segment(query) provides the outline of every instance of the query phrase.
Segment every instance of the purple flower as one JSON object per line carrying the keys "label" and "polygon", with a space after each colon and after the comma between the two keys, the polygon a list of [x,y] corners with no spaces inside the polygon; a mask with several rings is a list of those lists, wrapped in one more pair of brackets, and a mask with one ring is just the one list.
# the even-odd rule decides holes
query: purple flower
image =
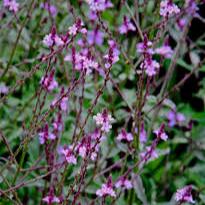
{"label": "purple flower", "polygon": [[0,94],[7,94],[9,90],[7,86],[3,83],[1,83],[0,86]]}
{"label": "purple flower", "polygon": [[150,158],[151,160],[154,159],[158,158],[158,154],[155,149],[151,146],[147,146],[145,151],[140,154],[141,160],[147,162]]}
{"label": "purple flower", "polygon": [[117,138],[117,140],[121,141],[124,140],[128,142],[132,141],[133,139],[133,137],[131,133],[127,133],[125,129],[123,128],[119,134]]}
{"label": "purple flower", "polygon": [[54,77],[54,72],[56,71],[52,70],[50,74],[47,75],[42,77],[40,83],[44,89],[48,90],[46,91],[51,91],[56,88],[58,87],[58,83],[56,81]]}
{"label": "purple flower", "polygon": [[102,45],[104,38],[104,33],[102,32],[97,28],[96,29],[92,31],[88,31],[87,35],[87,39],[89,44],[92,45],[96,44],[97,45]]}
{"label": "purple flower", "polygon": [[154,132],[157,136],[157,138],[163,140],[163,141],[167,141],[168,137],[168,136],[164,131],[164,124],[163,124],[159,127],[161,128],[156,129]]}
{"label": "purple flower", "polygon": [[156,75],[157,71],[160,67],[159,63],[156,61],[149,58],[148,58],[144,60],[140,66],[141,69],[144,69],[145,67],[145,71],[147,75],[151,77],[155,75]]}
{"label": "purple flower", "polygon": [[112,8],[113,6],[113,4],[108,0],[86,0],[89,5],[90,9],[93,11],[98,11],[100,12],[106,10],[108,8]]}
{"label": "purple flower", "polygon": [[120,179],[115,183],[115,187],[118,188],[123,188],[128,190],[132,188],[133,186],[130,180],[129,180],[124,177],[120,177]]}
{"label": "purple flower", "polygon": [[103,110],[103,112],[101,113],[97,113],[97,115],[93,116],[93,118],[96,122],[96,125],[100,126],[101,130],[102,131],[107,133],[108,132],[109,132],[112,127],[111,123],[114,121],[114,117],[113,119],[112,116],[109,114],[108,114],[107,110]]}
{"label": "purple flower", "polygon": [[194,15],[198,9],[197,5],[196,4],[195,0],[186,0],[185,3],[185,7],[187,8],[187,12],[190,14]]}
{"label": "purple flower", "polygon": [[194,201],[191,193],[192,191],[192,187],[193,186],[189,185],[182,188],[183,189],[178,189],[175,196],[176,201],[182,203],[188,202],[191,203],[195,203],[195,201]]}
{"label": "purple flower", "polygon": [[100,197],[104,197],[108,196],[108,195],[112,197],[116,197],[116,194],[114,190],[113,191],[113,187],[112,183],[111,178],[109,178],[107,183],[106,184],[102,184],[101,188],[96,191],[96,195]]}
{"label": "purple flower", "polygon": [[156,53],[165,57],[166,58],[171,58],[173,54],[173,51],[170,46],[166,45],[163,46],[159,48],[157,48],[155,49],[155,53]]}
{"label": "purple flower", "polygon": [[165,1],[161,1],[160,6],[160,15],[164,17],[169,17],[175,14],[177,14],[181,11],[180,10],[177,5],[176,5],[171,1],[173,0],[163,0]]}
{"label": "purple flower", "polygon": [[49,196],[43,197],[45,198],[41,199],[49,205],[53,203],[60,203],[60,201],[59,197],[58,197],[51,195],[47,195]]}
{"label": "purple flower", "polygon": [[56,135],[50,132],[49,131],[48,124],[46,124],[43,130],[40,132],[39,132],[38,136],[39,134],[39,138],[40,144],[44,144],[47,140],[55,140],[56,139]]}
{"label": "purple flower", "polygon": [[141,142],[142,144],[146,142],[147,140],[147,134],[145,129],[144,128],[144,123],[142,123],[139,135],[140,140],[140,144]]}
{"label": "purple flower", "polygon": [[50,12],[53,17],[55,17],[57,14],[57,9],[54,5],[50,5],[50,3],[48,2],[44,2],[46,3],[41,3],[40,7],[43,8],[49,12]]}
{"label": "purple flower", "polygon": [[65,92],[64,94],[64,87],[63,89],[62,87],[60,96],[56,97],[51,104],[51,106],[55,106],[58,105],[60,110],[66,112],[68,109],[68,97],[67,97]]}
{"label": "purple flower", "polygon": [[123,19],[123,24],[119,27],[119,31],[121,35],[122,34],[128,33],[128,31],[134,31],[137,29],[135,27],[131,22],[125,15]]}
{"label": "purple flower", "polygon": [[8,11],[11,11],[15,13],[17,13],[17,12],[19,9],[19,3],[16,2],[16,0],[4,0],[4,7],[6,7],[10,10]]}
{"label": "purple flower", "polygon": [[62,154],[65,158],[68,164],[75,164],[73,165],[77,164],[77,160],[74,154],[73,153],[72,149],[68,147],[65,147],[60,150],[60,154]]}
{"label": "purple flower", "polygon": [[145,37],[147,36],[145,36],[144,42],[141,42],[137,44],[137,50],[139,53],[146,54],[150,54],[150,55],[154,54],[154,52],[152,48],[152,44],[153,45],[151,41],[147,41],[149,40]]}
{"label": "purple flower", "polygon": [[47,34],[44,38],[43,40],[43,44],[47,46],[47,47],[51,47],[55,45],[57,46],[61,46],[64,45],[64,41],[56,34],[49,33],[51,34]]}
{"label": "purple flower", "polygon": [[179,124],[183,122],[184,120],[185,122],[185,117],[182,113],[178,113],[174,110],[170,110],[167,114],[167,118],[169,122],[168,123],[170,127],[172,127],[176,125],[177,124]]}
{"label": "purple flower", "polygon": [[90,74],[92,71],[92,69],[97,69],[98,67],[98,63],[94,61],[91,57],[89,58],[85,55],[82,53],[77,53],[72,51],[72,55],[68,54],[69,55],[65,56],[64,60],[67,61],[71,61],[73,65],[75,70],[82,71],[86,70],[86,75]]}
{"label": "purple flower", "polygon": [[112,40],[109,40],[108,42],[109,46],[109,50],[107,55],[104,56],[105,60],[106,60],[105,67],[105,68],[109,68],[120,59],[119,58],[120,51],[118,50],[116,42]]}

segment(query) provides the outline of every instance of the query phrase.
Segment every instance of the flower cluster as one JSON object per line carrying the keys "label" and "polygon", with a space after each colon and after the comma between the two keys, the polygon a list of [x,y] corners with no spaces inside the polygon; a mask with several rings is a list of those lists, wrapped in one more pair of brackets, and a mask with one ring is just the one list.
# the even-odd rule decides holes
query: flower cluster
{"label": "flower cluster", "polygon": [[57,15],[57,10],[56,6],[52,5],[48,2],[43,2],[45,3],[41,3],[40,7],[46,10],[54,17]]}
{"label": "flower cluster", "polygon": [[41,132],[39,132],[39,138],[40,144],[44,144],[47,140],[55,140],[56,139],[56,135],[51,132],[49,132],[49,128],[47,123],[44,128],[43,128]]}
{"label": "flower cluster", "polygon": [[90,31],[87,32],[87,40],[90,45],[94,45],[95,44],[100,46],[101,45],[102,45],[104,38],[104,33],[100,31],[98,27],[97,26],[94,30]]}
{"label": "flower cluster", "polygon": [[152,59],[152,54],[153,56],[154,52],[152,48],[152,42],[150,41],[148,41],[146,34],[144,37],[144,41],[140,43],[137,44],[137,50],[138,52],[143,54],[144,58],[143,62],[141,63],[140,67],[143,71],[145,69],[146,74],[151,77],[155,75],[156,75],[157,71],[160,67],[159,63],[156,61]]}
{"label": "flower cluster", "polygon": [[107,133],[108,132],[109,132],[112,127],[112,125],[111,125],[114,120],[110,114],[108,114],[108,112],[105,108],[102,113],[98,113],[97,115],[93,116],[93,118],[96,122],[96,125],[99,126],[100,126],[101,130],[102,131]]}
{"label": "flower cluster", "polygon": [[54,77],[55,70],[53,69],[50,73],[42,77],[40,83],[42,87],[48,91],[51,91],[58,87],[58,84]]}
{"label": "flower cluster", "polygon": [[107,55],[104,56],[105,60],[106,60],[105,67],[105,68],[109,68],[115,63],[119,60],[119,55],[120,53],[117,47],[117,45],[115,41],[113,40],[109,40],[108,42],[109,46],[109,50]]}
{"label": "flower cluster", "polygon": [[117,135],[117,140],[122,141],[123,140],[129,142],[133,140],[133,135],[131,133],[127,133],[125,129],[122,129],[118,136]]}
{"label": "flower cluster", "polygon": [[121,34],[125,34],[129,32],[130,31],[135,31],[136,29],[132,22],[129,20],[127,16],[124,16],[122,25],[119,27],[119,33]]}
{"label": "flower cluster", "polygon": [[59,152],[64,158],[68,164],[72,164],[76,165],[77,164],[77,160],[74,154],[72,149],[74,148],[71,146],[67,147],[65,146],[61,148],[60,147]]}
{"label": "flower cluster", "polygon": [[11,11],[15,13],[17,13],[19,9],[19,3],[16,2],[16,0],[4,0],[3,3],[4,3],[4,7],[8,8],[10,12]]}
{"label": "flower cluster", "polygon": [[101,188],[96,191],[96,195],[100,197],[105,197],[107,196],[116,197],[116,194],[114,190],[113,189],[113,185],[110,177],[107,182],[108,183],[102,184]]}
{"label": "flower cluster", "polygon": [[162,2],[161,0],[160,7],[160,15],[164,17],[169,17],[175,14],[177,14],[181,11],[180,10],[177,5],[176,5],[171,1],[173,0],[163,0]]}
{"label": "flower cluster", "polygon": [[117,188],[121,188],[128,189],[126,190],[132,189],[133,186],[130,180],[129,180],[124,177],[120,177],[120,179],[115,183],[115,187]]}
{"label": "flower cluster", "polygon": [[179,125],[183,122],[185,121],[185,116],[181,113],[177,113],[176,110],[170,110],[167,114],[168,124],[171,128],[172,127],[178,124]]}
{"label": "flower cluster", "polygon": [[183,189],[178,189],[175,196],[176,201],[182,203],[187,202],[191,203],[195,203],[195,201],[193,199],[191,191],[192,193],[192,187],[193,186],[189,185],[182,188]]}
{"label": "flower cluster", "polygon": [[168,45],[162,45],[164,46],[155,49],[155,53],[165,57],[166,58],[171,58],[173,54],[173,52],[172,48]]}
{"label": "flower cluster", "polygon": [[161,128],[156,129],[154,132],[157,136],[157,138],[163,140],[163,141],[167,141],[168,137],[168,136],[164,131],[165,125],[163,124],[159,127]]}
{"label": "flower cluster", "polygon": [[112,5],[111,1],[107,0],[86,0],[89,5],[89,6],[92,11],[99,12],[106,10],[107,8],[111,8],[113,7],[113,3]]}

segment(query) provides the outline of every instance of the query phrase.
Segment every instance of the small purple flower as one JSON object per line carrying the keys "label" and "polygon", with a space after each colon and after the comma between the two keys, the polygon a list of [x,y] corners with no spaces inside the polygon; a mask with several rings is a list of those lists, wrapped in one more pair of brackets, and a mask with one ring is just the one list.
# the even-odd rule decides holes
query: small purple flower
{"label": "small purple flower", "polygon": [[48,2],[44,2],[46,3],[41,3],[40,7],[46,10],[51,13],[51,14],[54,18],[57,14],[57,9],[54,5],[50,5],[50,3]]}
{"label": "small purple flower", "polygon": [[189,185],[187,186],[186,186],[182,188],[177,190],[175,197],[175,199],[177,202],[184,203],[186,202],[191,203],[195,203],[195,201],[193,199],[191,191],[192,193],[192,187],[193,186]]}
{"label": "small purple flower", "polygon": [[62,154],[65,158],[68,164],[72,164],[76,165],[77,164],[77,160],[74,154],[73,153],[72,149],[68,147],[65,147],[60,150],[60,154]]}
{"label": "small purple flower", "polygon": [[104,38],[104,33],[102,32],[97,28],[96,29],[92,31],[88,31],[87,35],[87,39],[89,44],[92,45],[96,44],[97,45],[102,45]]}
{"label": "small purple flower", "polygon": [[117,140],[121,141],[124,140],[128,142],[132,141],[133,139],[133,135],[131,133],[127,133],[125,129],[123,128],[119,134],[117,138]]}
{"label": "small purple flower", "polygon": [[51,34],[47,34],[44,38],[43,40],[43,44],[47,46],[47,47],[51,47],[55,45],[57,46],[61,46],[64,45],[64,41],[56,34],[49,33]]}
{"label": "small purple flower", "polygon": [[56,139],[56,135],[50,132],[49,131],[48,124],[46,124],[43,130],[40,132],[39,132],[38,136],[39,134],[39,138],[40,144],[44,144],[47,140],[51,140],[51,141]]}
{"label": "small purple flower", "polygon": [[7,86],[3,83],[1,83],[0,86],[0,94],[7,94],[9,90]]}
{"label": "small purple flower", "polygon": [[140,141],[140,143],[145,144],[143,143],[147,142],[147,135],[146,131],[144,127],[144,123],[142,123],[139,135]]}
{"label": "small purple flower", "polygon": [[161,0],[160,7],[160,15],[164,17],[169,17],[175,14],[177,14],[181,11],[180,10],[177,5],[176,5],[171,1],[173,0],[163,0],[162,2]]}
{"label": "small purple flower", "polygon": [[120,179],[115,183],[115,187],[117,188],[121,188],[128,189],[126,190],[132,189],[133,186],[130,180],[129,180],[124,177],[120,177]]}
{"label": "small purple flower", "polygon": [[178,113],[174,110],[170,110],[167,114],[167,118],[169,122],[168,123],[170,127],[172,127],[176,125],[177,124],[181,125],[180,124],[184,121],[185,121],[185,117],[182,113]]}
{"label": "small purple flower", "polygon": [[59,197],[58,197],[51,195],[47,195],[49,196],[43,197],[45,198],[41,199],[49,205],[53,203],[60,203],[60,201]]}
{"label": "small purple flower", "polygon": [[147,162],[150,158],[150,160],[158,158],[158,154],[155,149],[151,146],[147,146],[145,151],[140,154],[140,156],[142,161]]}
{"label": "small purple flower", "polygon": [[46,91],[51,91],[56,88],[58,87],[58,83],[56,81],[54,77],[54,72],[56,71],[52,70],[51,73],[50,73],[47,75],[42,77],[40,83],[44,89],[48,90]]}
{"label": "small purple flower", "polygon": [[114,117],[113,119],[112,116],[109,114],[108,113],[106,109],[101,113],[97,113],[97,115],[93,116],[93,118],[96,122],[96,125],[100,126],[101,130],[102,131],[107,133],[108,132],[109,132],[112,127],[111,123],[114,121]]}
{"label": "small purple flower", "polygon": [[159,48],[156,48],[155,51],[155,53],[163,56],[166,58],[171,58],[173,54],[173,51],[170,46],[166,45],[163,46]]}
{"label": "small purple flower", "polygon": [[15,13],[17,13],[17,12],[19,9],[19,3],[16,2],[16,0],[4,0],[4,7],[8,8],[10,12],[11,11]]}
{"label": "small purple flower", "polygon": [[113,188],[113,187],[112,183],[111,178],[109,178],[106,184],[102,184],[101,188],[96,191],[96,195],[100,197],[105,197],[107,196],[116,197],[116,194]]}
{"label": "small purple flower", "polygon": [[157,72],[160,67],[159,63],[156,61],[149,58],[148,58],[144,60],[140,66],[141,69],[144,69],[145,67],[145,71],[148,76],[151,77],[157,74]]}
{"label": "small purple flower", "polygon": [[121,34],[125,34],[129,32],[127,31],[135,31],[136,29],[134,25],[132,24],[134,23],[131,23],[130,19],[129,19],[125,16],[124,16],[122,25],[119,27],[119,33]]}
{"label": "small purple flower", "polygon": [[186,0],[185,2],[185,6],[187,10],[188,13],[194,15],[198,9],[197,5],[196,4],[195,0]]}
{"label": "small purple flower", "polygon": [[168,136],[164,131],[164,127],[165,127],[163,123],[160,127],[161,128],[156,129],[154,132],[157,136],[157,138],[163,140],[163,141],[167,141],[168,137]]}
{"label": "small purple flower", "polygon": [[150,54],[150,55],[154,54],[154,52],[152,48],[152,44],[153,45],[151,41],[148,41],[147,37],[145,36],[144,42],[142,42],[138,43],[136,49],[137,47],[137,52],[144,54]]}
{"label": "small purple flower", "polygon": [[105,68],[109,68],[119,60],[119,57],[120,51],[118,50],[116,42],[112,40],[109,40],[108,42],[109,46],[109,50],[107,55],[104,56],[105,60],[106,60],[105,67]]}
{"label": "small purple flower", "polygon": [[108,0],[86,0],[89,5],[90,9],[93,11],[98,12],[96,11],[100,12],[106,10],[108,8],[112,8],[113,6],[113,4]]}

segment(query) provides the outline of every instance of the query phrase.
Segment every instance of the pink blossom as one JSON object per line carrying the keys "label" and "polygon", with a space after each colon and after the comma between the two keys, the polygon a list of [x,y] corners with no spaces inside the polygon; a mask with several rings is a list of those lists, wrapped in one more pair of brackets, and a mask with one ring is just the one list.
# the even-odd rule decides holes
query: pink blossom
{"label": "pink blossom", "polygon": [[120,34],[124,34],[128,32],[129,31],[134,31],[137,29],[135,27],[131,22],[126,16],[124,16],[123,23],[119,28],[119,30]]}
{"label": "pink blossom", "polygon": [[156,53],[165,57],[166,58],[171,58],[173,54],[173,51],[170,46],[166,45],[163,46],[159,48],[155,49],[155,53]]}
{"label": "pink blossom", "polygon": [[169,16],[168,17],[172,15],[177,14],[181,11],[180,10],[177,5],[176,5],[171,1],[173,0],[163,0],[162,2],[161,0],[160,7],[160,15],[164,17],[165,17]]}
{"label": "pink blossom", "polygon": [[192,187],[193,186],[189,185],[182,188],[183,189],[178,189],[175,196],[175,200],[178,202],[183,203],[185,202],[194,203],[196,202],[194,201],[191,193],[192,189]]}
{"label": "pink blossom", "polygon": [[[142,144],[146,142],[147,140],[147,135],[146,131],[144,127],[144,123],[142,123],[139,135],[140,140],[140,144],[141,142]],[[136,127],[135,131],[138,133],[138,131]]]}
{"label": "pink blossom", "polygon": [[72,55],[69,54],[65,56],[64,61],[71,61],[73,65],[75,70],[82,71],[86,71],[86,75],[89,75],[92,71],[92,69],[97,69],[99,65],[98,64],[98,63],[94,61],[91,57],[89,58],[85,55],[83,53],[79,53],[73,52]]}
{"label": "pink blossom", "polygon": [[107,183],[106,184],[102,184],[101,188],[96,191],[96,195],[100,197],[104,197],[108,196],[108,195],[112,197],[116,197],[116,194],[114,190],[113,191],[113,187],[112,183],[111,178],[109,178]]}
{"label": "pink blossom", "polygon": [[7,86],[3,83],[1,84],[0,85],[0,94],[7,94],[9,90]]}
{"label": "pink blossom", "polygon": [[19,3],[16,2],[16,0],[4,0],[4,7],[6,7],[10,10],[8,11],[11,11],[15,13],[19,10]]}
{"label": "pink blossom", "polygon": [[39,138],[40,144],[44,144],[47,140],[55,140],[56,139],[56,135],[50,132],[49,131],[48,125],[46,124],[43,130],[40,132],[39,132],[38,136],[39,134]]}
{"label": "pink blossom", "polygon": [[122,177],[116,182],[115,187],[118,188],[123,188],[128,189],[128,190],[132,188],[133,186],[130,180],[127,179],[123,177]]}
{"label": "pink blossom", "polygon": [[50,3],[48,2],[44,2],[46,3],[41,3],[40,7],[41,5],[41,8],[43,8],[49,12],[50,12],[53,17],[55,17],[57,14],[57,9],[54,5],[50,5]]}
{"label": "pink blossom", "polygon": [[60,203],[60,201],[59,197],[53,196],[54,195],[49,195],[45,197],[42,199],[42,200],[48,204],[51,205],[49,204],[56,203]]}
{"label": "pink blossom", "polygon": [[157,71],[160,67],[159,63],[157,61],[150,59],[145,59],[143,63],[140,65],[141,69],[144,69],[145,67],[145,71],[147,75],[151,77],[155,75],[156,75]]}
{"label": "pink blossom", "polygon": [[109,50],[107,55],[104,56],[105,60],[106,60],[105,67],[105,68],[109,68],[119,60],[119,57],[120,51],[118,50],[116,42],[112,40],[109,40],[108,42],[109,46]]}
{"label": "pink blossom", "polygon": [[114,121],[114,117],[113,119],[112,116],[109,114],[108,114],[107,110],[105,110],[101,113],[97,113],[97,115],[93,116],[93,118],[96,122],[96,126],[97,125],[101,127],[101,131],[108,132],[109,132],[112,127],[111,123]]}
{"label": "pink blossom", "polygon": [[58,83],[56,81],[54,77],[54,70],[52,70],[50,74],[47,75],[42,77],[40,83],[44,89],[48,90],[46,91],[51,91],[58,87]]}
{"label": "pink blossom", "polygon": [[56,34],[49,33],[51,34],[47,34],[44,38],[43,41],[44,45],[48,46],[46,47],[51,47],[55,45],[57,46],[61,46],[64,45],[64,41]]}
{"label": "pink blossom", "polygon": [[90,9],[93,11],[98,11],[100,12],[106,10],[108,8],[114,7],[113,6],[113,4],[108,0],[86,0],[89,5]]}
{"label": "pink blossom", "polygon": [[129,142],[133,140],[133,135],[131,133],[127,133],[125,129],[122,129],[117,138],[117,140],[121,141],[124,140]]}
{"label": "pink blossom", "polygon": [[71,164],[75,164],[73,165],[77,164],[77,160],[71,149],[69,148],[64,147],[64,149],[63,147],[60,151],[61,154],[63,154],[67,162],[67,163]]}
{"label": "pink blossom", "polygon": [[95,44],[98,45],[102,45],[104,37],[104,33],[102,32],[97,28],[96,29],[92,31],[88,31],[87,36],[88,43],[91,45]]}
{"label": "pink blossom", "polygon": [[160,126],[161,127],[157,129],[153,132],[158,136],[156,137],[162,140],[167,141],[168,137],[168,136],[164,131],[164,124],[163,124]]}
{"label": "pink blossom", "polygon": [[138,52],[143,54],[147,54],[146,53],[151,55],[151,54],[155,53],[154,52],[152,48],[152,44],[153,45],[151,41],[149,41],[145,38],[144,42],[142,42],[138,43],[136,47]]}
{"label": "pink blossom", "polygon": [[185,117],[182,113],[178,113],[174,110],[172,110],[168,112],[167,117],[167,118],[169,122],[169,126],[172,127],[176,125],[177,124],[181,125],[179,124],[182,123],[184,120],[185,122]]}
{"label": "pink blossom", "polygon": [[155,149],[151,146],[147,146],[149,147],[146,147],[146,150],[140,154],[141,159],[146,162],[147,161],[149,160],[147,159],[154,159],[158,158],[158,154]]}
{"label": "pink blossom", "polygon": [[69,32],[69,34],[74,36],[75,35],[77,34],[78,29],[76,25],[77,24],[74,24],[68,28]]}

